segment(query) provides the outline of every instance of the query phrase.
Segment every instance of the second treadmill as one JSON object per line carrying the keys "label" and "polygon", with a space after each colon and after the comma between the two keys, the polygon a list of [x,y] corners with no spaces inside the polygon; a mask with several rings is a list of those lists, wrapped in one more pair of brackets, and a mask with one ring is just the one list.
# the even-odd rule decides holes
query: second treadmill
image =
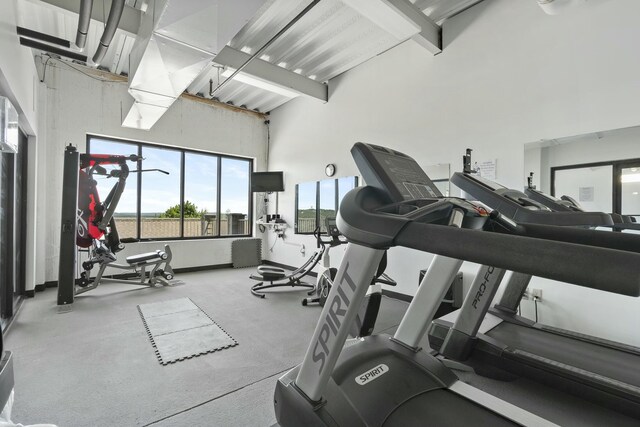
{"label": "second treadmill", "polygon": [[[442,319],[434,320],[429,331],[429,340],[432,347],[449,359],[464,361],[474,367],[495,366],[586,398],[625,414],[640,418],[640,348],[540,324],[517,315],[517,307],[527,287],[531,276],[514,272],[499,303],[494,308],[489,307],[505,272],[488,266],[483,266],[454,322]],[[470,173],[455,173],[450,181],[476,199],[499,211],[503,215],[534,228],[536,224],[571,226],[611,226],[613,222],[608,214],[570,211],[555,212],[519,191],[510,189]],[[632,251],[640,251],[640,239],[632,235],[616,233],[621,248]],[[621,288],[613,282],[600,284],[596,289],[636,297],[636,292]],[[557,232],[562,233],[563,227],[557,227]],[[612,233],[602,231],[603,237]]]}

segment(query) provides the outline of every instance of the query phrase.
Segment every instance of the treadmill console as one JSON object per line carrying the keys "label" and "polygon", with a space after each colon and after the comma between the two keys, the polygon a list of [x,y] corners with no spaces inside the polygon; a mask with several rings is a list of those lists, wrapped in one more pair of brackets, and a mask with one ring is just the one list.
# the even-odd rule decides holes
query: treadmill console
{"label": "treadmill console", "polygon": [[433,198],[443,197],[443,195],[414,159],[400,152],[384,147],[358,142],[353,146],[351,153],[367,185],[375,187],[382,190],[390,196],[392,202],[398,202],[416,199]]}
{"label": "treadmill console", "polygon": [[479,229],[483,228],[489,217],[489,212],[481,205],[458,198],[444,197],[417,162],[409,156],[389,148],[359,142],[354,145],[351,152],[361,174],[368,185],[353,189],[345,195],[340,205],[337,223],[340,230],[347,240],[373,247],[385,248],[390,246],[398,232],[411,222]]}

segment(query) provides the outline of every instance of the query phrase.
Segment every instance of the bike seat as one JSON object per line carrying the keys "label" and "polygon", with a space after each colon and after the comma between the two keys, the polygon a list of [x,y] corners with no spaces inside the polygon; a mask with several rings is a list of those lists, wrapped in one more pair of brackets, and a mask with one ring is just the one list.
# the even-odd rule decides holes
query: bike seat
{"label": "bike seat", "polygon": [[127,263],[132,264],[130,265],[137,264],[143,264],[152,261],[157,261],[161,260],[166,259],[167,256],[165,252],[160,250],[155,250],[157,251],[130,256],[126,258]]}

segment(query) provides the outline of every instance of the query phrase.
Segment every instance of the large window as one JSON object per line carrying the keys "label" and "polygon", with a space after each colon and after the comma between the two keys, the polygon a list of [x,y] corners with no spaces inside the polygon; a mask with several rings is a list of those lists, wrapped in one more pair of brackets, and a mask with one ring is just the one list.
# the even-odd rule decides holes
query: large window
{"label": "large window", "polygon": [[640,159],[630,159],[595,163],[551,167],[551,192],[555,197],[567,196],[572,197],[585,211],[593,211],[612,212],[633,217],[636,221],[640,221]]}
{"label": "large window", "polygon": [[[252,160],[157,145],[93,136],[88,136],[87,151],[96,154],[140,155],[143,159],[137,164],[129,162],[130,174],[127,180],[125,189],[115,211],[116,224],[121,238],[139,240],[197,238],[251,235],[251,197],[249,179],[252,168]],[[99,177],[97,186],[100,196],[103,200],[113,186],[113,179]],[[159,169],[167,173],[159,172],[154,169]]]}
{"label": "large window", "polygon": [[312,234],[319,225],[322,233],[326,232],[326,224],[325,219],[328,217],[336,217],[340,202],[346,193],[358,185],[356,176],[302,183],[296,185],[296,211],[295,232],[298,234]]}

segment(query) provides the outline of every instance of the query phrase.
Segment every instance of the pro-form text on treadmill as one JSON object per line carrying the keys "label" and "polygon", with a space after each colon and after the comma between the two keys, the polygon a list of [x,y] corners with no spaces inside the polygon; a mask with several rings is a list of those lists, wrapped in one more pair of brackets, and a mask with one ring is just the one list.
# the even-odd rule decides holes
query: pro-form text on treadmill
{"label": "pro-form text on treadmill", "polygon": [[477,292],[472,303],[473,307],[477,309],[477,305],[479,301],[480,301],[486,290],[486,288],[492,274],[494,273],[495,269],[494,267],[488,266],[487,270],[483,279],[483,281],[479,287]]}
{"label": "pro-form text on treadmill", "polygon": [[[329,348],[327,344],[331,338],[335,338],[343,320],[350,302],[349,296],[345,294],[344,290],[341,286],[337,286],[337,291],[330,303],[328,311],[314,347],[312,358],[313,362],[319,362],[319,374],[321,374],[324,368],[326,359],[329,355]],[[340,285],[346,282],[353,292],[355,291],[356,285],[351,277],[348,273],[349,263],[347,263],[340,281]]]}
{"label": "pro-form text on treadmill", "polygon": [[381,364],[370,370],[360,375],[355,378],[356,383],[360,385],[364,385],[378,378],[382,375],[389,371],[388,365]]}

